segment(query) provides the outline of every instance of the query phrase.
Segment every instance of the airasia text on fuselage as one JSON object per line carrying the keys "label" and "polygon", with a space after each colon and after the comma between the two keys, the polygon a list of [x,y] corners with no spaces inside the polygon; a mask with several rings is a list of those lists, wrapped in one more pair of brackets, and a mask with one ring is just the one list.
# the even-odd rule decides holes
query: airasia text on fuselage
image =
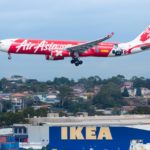
{"label": "airasia text on fuselage", "polygon": [[60,50],[64,50],[69,47],[74,46],[71,44],[56,44],[53,42],[49,42],[44,40],[39,43],[34,43],[27,40],[25,40],[21,43],[19,44],[21,45],[16,46],[16,51],[18,54],[21,50],[26,51],[34,50],[33,51],[33,53],[37,53],[39,51],[45,51]]}

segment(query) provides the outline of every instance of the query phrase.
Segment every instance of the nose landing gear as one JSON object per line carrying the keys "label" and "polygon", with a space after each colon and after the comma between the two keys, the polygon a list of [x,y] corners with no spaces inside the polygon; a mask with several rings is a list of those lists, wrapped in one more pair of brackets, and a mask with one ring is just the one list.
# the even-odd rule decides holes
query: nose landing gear
{"label": "nose landing gear", "polygon": [[8,55],[8,60],[11,60],[12,58],[10,52]]}

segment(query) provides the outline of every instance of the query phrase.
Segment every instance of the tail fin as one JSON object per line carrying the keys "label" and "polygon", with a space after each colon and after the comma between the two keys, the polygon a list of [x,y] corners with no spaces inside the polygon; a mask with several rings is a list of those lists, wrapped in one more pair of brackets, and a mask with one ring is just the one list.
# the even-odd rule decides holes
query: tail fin
{"label": "tail fin", "polygon": [[143,42],[143,43],[148,41],[149,39],[150,41],[150,26],[144,30],[135,40],[135,41],[142,42]]}

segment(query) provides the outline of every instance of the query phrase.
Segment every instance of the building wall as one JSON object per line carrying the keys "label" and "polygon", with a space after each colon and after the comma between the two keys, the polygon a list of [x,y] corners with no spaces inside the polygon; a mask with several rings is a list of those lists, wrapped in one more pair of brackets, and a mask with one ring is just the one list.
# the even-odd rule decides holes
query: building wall
{"label": "building wall", "polygon": [[42,126],[33,126],[29,125],[28,127],[27,125],[28,133],[28,141],[31,143],[42,143],[43,146],[46,146],[49,142],[49,126],[46,125]]}
{"label": "building wall", "polygon": [[[50,127],[50,142],[49,149],[52,150],[68,150],[78,150],[101,150],[130,150],[150,150],[150,125],[146,125],[130,126],[130,127],[125,125],[117,126],[105,126],[97,125],[89,126],[85,124],[86,125],[80,126],[81,125],[75,126],[58,126]],[[142,142],[133,143],[133,141],[144,141]]]}

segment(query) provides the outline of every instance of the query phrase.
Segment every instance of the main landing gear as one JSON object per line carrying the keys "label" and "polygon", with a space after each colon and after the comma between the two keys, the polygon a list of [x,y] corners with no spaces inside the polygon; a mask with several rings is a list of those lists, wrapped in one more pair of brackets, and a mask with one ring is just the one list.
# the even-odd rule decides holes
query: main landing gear
{"label": "main landing gear", "polygon": [[79,65],[83,64],[83,61],[78,59],[79,58],[74,58],[71,60],[71,64],[75,64],[75,66],[79,66]]}
{"label": "main landing gear", "polygon": [[75,66],[78,66],[84,63],[83,62],[81,59],[80,61],[79,54],[78,52],[74,52],[70,55],[72,56],[71,64],[75,64]]}

